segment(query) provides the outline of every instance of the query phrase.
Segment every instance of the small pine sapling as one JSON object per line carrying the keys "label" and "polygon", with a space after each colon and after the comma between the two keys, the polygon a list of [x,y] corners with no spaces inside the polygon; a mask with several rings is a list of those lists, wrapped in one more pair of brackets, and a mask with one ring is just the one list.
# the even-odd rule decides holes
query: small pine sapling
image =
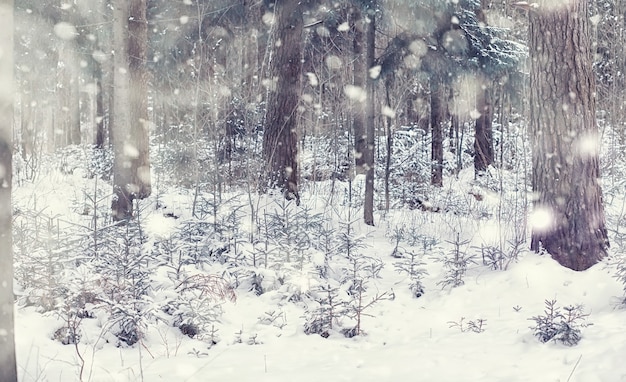
{"label": "small pine sapling", "polygon": [[304,333],[309,334],[318,334],[324,338],[328,337],[335,326],[339,324],[340,319],[346,315],[347,309],[347,303],[339,298],[340,291],[338,287],[327,284],[321,284],[311,290],[312,297],[318,305],[315,309],[307,310],[305,313]]}
{"label": "small pine sapling", "polygon": [[444,280],[437,282],[437,285],[441,285],[443,289],[448,286],[458,287],[464,284],[464,277],[470,264],[476,264],[475,256],[464,251],[463,247],[469,244],[469,240],[460,241],[460,235],[457,233],[455,241],[447,242],[453,245],[452,250],[441,258],[436,256],[433,261],[442,262],[445,270]]}
{"label": "small pine sapling", "polygon": [[400,244],[405,238],[406,233],[403,227],[399,226],[395,226],[392,232],[387,234],[389,240],[394,247],[390,256],[396,258],[401,258],[404,252]]}
{"label": "small pine sapling", "polygon": [[427,271],[422,267],[426,264],[421,261],[419,256],[412,251],[406,252],[401,255],[401,260],[394,263],[395,271],[401,274],[406,274],[409,278],[410,283],[408,288],[411,290],[413,297],[418,298],[424,294],[424,286],[422,282],[423,277],[427,275]]}
{"label": "small pine sapling", "polygon": [[615,278],[622,284],[622,286],[624,293],[623,297],[622,297],[620,302],[622,306],[626,306],[626,257],[623,257],[617,261],[615,274]]}
{"label": "small pine sapling", "polygon": [[121,341],[131,346],[142,339],[151,303],[148,294],[150,287],[149,277],[156,264],[150,253],[143,248],[144,240],[138,223],[132,221],[123,226],[118,227],[117,238],[104,243],[99,257],[96,264],[96,268],[101,277],[102,294],[100,298],[101,304],[110,314],[111,331]]}
{"label": "small pine sapling", "polygon": [[459,321],[448,321],[449,328],[458,328],[462,332],[466,332],[470,331],[476,333],[483,333],[486,329],[486,319],[479,318],[475,320],[469,320],[465,325],[465,317],[461,317]]}
{"label": "small pine sapling", "polygon": [[582,329],[593,324],[584,322],[590,314],[584,313],[582,305],[572,305],[561,308],[557,305],[557,300],[545,300],[544,314],[533,317],[529,319],[535,322],[534,326],[530,327],[534,335],[540,342],[545,343],[550,341],[559,342],[568,346],[573,346],[579,343],[582,337]]}

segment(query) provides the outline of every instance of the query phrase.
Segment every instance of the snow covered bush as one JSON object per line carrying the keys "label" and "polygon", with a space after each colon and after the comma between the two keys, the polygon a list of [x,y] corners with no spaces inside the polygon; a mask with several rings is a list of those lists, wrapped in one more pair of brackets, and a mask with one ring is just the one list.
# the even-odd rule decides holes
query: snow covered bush
{"label": "snow covered bush", "polygon": [[480,253],[483,265],[487,266],[491,269],[496,270],[507,270],[512,261],[517,261],[519,255],[524,245],[523,241],[520,238],[507,241],[507,246],[503,247],[494,245],[483,244],[479,247],[472,247]]}
{"label": "snow covered bush", "polygon": [[464,278],[469,266],[472,264],[476,264],[475,255],[467,253],[464,247],[469,244],[469,240],[460,241],[460,235],[457,233],[455,241],[447,241],[453,246],[451,250],[442,257],[434,257],[433,260],[442,263],[445,271],[444,278],[436,283],[444,288],[448,286],[455,287],[461,286],[465,283]]}
{"label": "snow covered bush", "polygon": [[582,305],[561,307],[557,306],[557,300],[545,300],[545,305],[544,314],[533,317],[529,319],[535,322],[534,326],[530,327],[534,335],[539,341],[544,343],[551,341],[558,342],[568,346],[573,346],[578,344],[582,337],[582,333],[581,329],[592,324],[584,322],[590,314],[584,313]]}
{"label": "snow covered bush", "polygon": [[412,293],[413,297],[418,298],[424,294],[425,289],[422,280],[427,273],[426,269],[422,267],[427,265],[422,261],[420,256],[411,251],[400,253],[400,260],[395,262],[394,265],[396,272],[407,275],[409,279],[409,288]]}
{"label": "snow covered bush", "polygon": [[318,305],[313,307],[307,307],[305,314],[304,332],[307,334],[318,334],[326,339],[332,330],[340,327],[340,320],[347,315],[347,301],[339,297],[341,293],[339,285],[329,283],[319,285],[310,291],[311,299]]}
{"label": "snow covered bush", "polygon": [[68,268],[77,261],[79,250],[79,242],[76,238],[75,231],[70,230],[56,217],[46,215],[43,211],[37,212],[24,211],[17,215],[14,226],[15,268],[16,280],[22,289],[18,298],[21,305],[33,305],[44,312],[54,310],[62,305],[67,293],[63,277]]}
{"label": "snow covered bush", "polygon": [[132,221],[115,229],[115,236],[104,242],[96,260],[95,268],[100,276],[99,282],[102,289],[100,308],[106,312],[111,331],[119,340],[131,346],[142,339],[150,316],[151,300],[149,296],[151,272],[156,268],[156,261],[144,247],[145,240],[138,222]]}
{"label": "snow covered bush", "polygon": [[624,295],[621,300],[621,304],[622,306],[626,306],[626,258],[622,257],[617,262],[616,266],[615,277],[622,285],[624,291]]}
{"label": "snow covered bush", "polygon": [[466,332],[483,333],[486,329],[486,319],[478,318],[476,320],[472,320],[465,322],[465,317],[461,317],[459,321],[448,321],[449,328],[457,328],[462,332]]}
{"label": "snow covered bush", "polygon": [[188,277],[175,287],[176,294],[170,299],[162,309],[166,313],[172,317],[172,324],[180,329],[182,333],[190,337],[208,340],[213,344],[217,342],[214,334],[214,325],[218,322],[223,312],[221,305],[224,301],[236,301],[236,295],[230,284],[224,279],[215,275],[204,275],[199,274]]}

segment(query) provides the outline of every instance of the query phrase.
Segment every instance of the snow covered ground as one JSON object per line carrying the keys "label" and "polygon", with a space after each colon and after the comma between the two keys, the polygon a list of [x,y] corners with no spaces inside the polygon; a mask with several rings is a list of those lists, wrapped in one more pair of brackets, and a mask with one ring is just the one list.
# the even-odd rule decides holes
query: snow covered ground
{"label": "snow covered ground", "polygon": [[[151,323],[143,340],[133,346],[114,346],[103,333],[104,322],[98,318],[82,320],[82,337],[78,345],[64,345],[52,339],[54,331],[62,325],[55,315],[42,315],[33,307],[18,307],[16,315],[16,338],[20,381],[72,381],[81,379],[87,381],[340,381],[564,381],[626,381],[626,311],[618,306],[623,293],[611,260],[607,260],[585,272],[574,272],[561,267],[548,257],[525,251],[505,270],[492,270],[481,264],[471,264],[464,279],[465,284],[455,288],[439,286],[444,270],[433,258],[451,250],[452,233],[457,227],[463,239],[468,239],[465,250],[497,237],[500,227],[495,219],[466,220],[444,212],[399,211],[378,218],[377,227],[356,226],[366,239],[364,254],[381,259],[385,264],[379,278],[370,280],[366,300],[385,292],[394,298],[382,299],[368,308],[362,322],[363,335],[347,339],[339,332],[331,332],[329,338],[303,334],[303,306],[282,301],[278,290],[270,290],[259,296],[240,288],[235,302],[226,302],[219,327],[221,341],[215,346],[185,336],[178,329],[157,321]],[[392,246],[386,236],[391,227],[406,224],[411,217],[422,220],[421,229],[440,237],[441,247],[423,258],[428,274],[423,279],[425,294],[419,298],[411,297],[406,276],[393,271]],[[68,218],[79,210],[72,201],[85,199],[79,194],[89,187],[77,176],[51,175],[38,184],[17,188],[16,199],[19,209],[36,202],[53,215],[60,214]],[[561,306],[582,304],[588,315],[579,345],[570,346],[552,342],[541,343],[533,335],[531,317],[543,314],[546,300],[553,299]],[[162,235],[174,228],[177,220],[163,219],[161,210],[145,208],[148,235]],[[299,285],[304,293],[316,280],[303,271]],[[183,197],[174,195],[160,195],[173,206]],[[476,324],[483,320],[482,333],[469,330],[470,321]],[[276,320],[272,323],[258,319],[273,311]],[[314,197],[305,195],[303,202],[316,205]]]}

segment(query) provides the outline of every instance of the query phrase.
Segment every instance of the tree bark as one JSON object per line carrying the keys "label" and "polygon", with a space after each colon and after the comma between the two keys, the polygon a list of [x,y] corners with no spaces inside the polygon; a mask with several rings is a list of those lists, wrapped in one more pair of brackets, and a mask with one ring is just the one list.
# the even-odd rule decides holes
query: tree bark
{"label": "tree bark", "polygon": [[79,82],[79,76],[78,69],[76,64],[77,58],[73,52],[77,48],[73,41],[61,41],[58,49],[59,53],[58,74],[58,82],[57,86],[60,97],[58,97],[60,116],[57,122],[61,124],[63,134],[60,146],[76,145],[81,143],[80,120],[80,105]]}
{"label": "tree bark", "polygon": [[445,86],[442,81],[434,76],[430,82],[430,114],[432,138],[432,146],[431,157],[432,163],[431,180],[431,184],[438,187],[443,187],[443,127],[445,112],[445,101],[446,97]]}
{"label": "tree bark", "polygon": [[139,155],[133,165],[134,184],[138,186],[135,197],[139,199],[143,199],[149,196],[151,191],[149,148],[150,125],[147,105],[148,95],[149,72],[146,68],[147,58],[148,34],[147,7],[147,0],[130,0],[130,17],[128,21],[128,50],[130,77],[130,120],[134,143]]}
{"label": "tree bark", "polygon": [[608,240],[602,201],[598,153],[599,138],[595,118],[595,82],[592,70],[592,50],[590,34],[590,22],[587,16],[587,0],[573,0],[555,7],[550,0],[542,0],[530,16],[530,43],[529,47],[531,60],[530,95],[530,125],[533,149],[533,166],[532,185],[535,195],[534,208],[539,220],[533,225],[531,247],[535,252],[544,249],[563,266],[578,271],[585,270],[600,261],[607,254]]}
{"label": "tree bark", "polygon": [[366,139],[365,164],[366,173],[364,205],[364,223],[371,226],[375,225],[373,216],[374,206],[375,150],[375,97],[374,78],[370,75],[369,70],[375,65],[375,43],[376,21],[376,0],[370,0],[368,5],[367,14],[368,19],[366,23],[366,56],[365,58],[367,67],[366,76]]}
{"label": "tree bark", "polygon": [[104,149],[105,145],[105,137],[106,135],[104,119],[104,99],[102,81],[102,75],[101,70],[99,70],[95,77],[96,85],[96,99],[95,122],[96,126],[95,147],[98,149]]}
{"label": "tree bark", "polygon": [[110,123],[110,129],[114,150],[114,197],[112,205],[113,220],[128,220],[133,215],[133,200],[148,197],[151,191],[148,143],[149,133],[146,101],[147,83],[145,68],[147,36],[146,7],[145,0],[116,0],[113,5],[114,20],[113,29],[114,59],[112,117]]}
{"label": "tree bark", "polygon": [[477,101],[477,109],[480,114],[479,118],[475,122],[474,159],[474,167],[476,176],[487,170],[488,167],[494,163],[493,136],[492,120],[493,116],[493,110],[491,100],[491,89],[485,88],[478,94]]}
{"label": "tree bark", "polygon": [[303,29],[302,6],[298,0],[285,0],[275,2],[275,13],[277,38],[274,47],[274,54],[271,64],[272,82],[277,83],[269,96],[267,116],[263,139],[263,149],[264,157],[267,168],[267,188],[280,188],[288,200],[295,199],[299,204],[298,181],[297,145],[297,118],[301,84],[302,33]]}
{"label": "tree bark", "polygon": [[[353,85],[356,89],[365,93],[368,73],[365,53],[366,49],[365,30],[365,23],[359,4],[354,4],[351,8],[353,38],[353,54],[354,58],[353,69]],[[352,108],[352,122],[354,141],[354,147],[353,152],[356,174],[363,174],[367,172],[365,165],[367,153],[366,108],[365,100],[360,97],[353,96],[351,100]]]}
{"label": "tree bark", "polygon": [[0,90],[0,381],[13,382],[17,381],[14,327],[13,260],[12,243],[12,209],[11,200],[12,178],[12,137],[14,84],[13,75],[13,0],[0,0],[0,33],[3,37],[0,41],[0,82],[3,86]]}

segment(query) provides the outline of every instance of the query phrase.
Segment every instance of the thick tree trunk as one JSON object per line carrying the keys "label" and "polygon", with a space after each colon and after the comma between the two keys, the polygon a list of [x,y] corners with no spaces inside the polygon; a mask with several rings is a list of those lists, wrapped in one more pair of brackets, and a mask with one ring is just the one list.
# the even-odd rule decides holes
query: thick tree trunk
{"label": "thick tree trunk", "polygon": [[112,205],[113,220],[127,220],[133,215],[133,200],[146,198],[150,193],[150,176],[148,142],[149,133],[146,101],[147,81],[145,70],[147,35],[147,25],[145,16],[146,8],[145,0],[116,0],[114,4],[113,42],[115,51],[113,80],[114,84],[113,97],[113,111],[110,128],[114,149],[114,199]]}
{"label": "thick tree trunk", "polygon": [[130,0],[130,17],[128,21],[128,50],[130,77],[130,121],[133,134],[133,142],[138,152],[138,157],[133,163],[133,170],[134,182],[138,187],[135,194],[136,198],[143,199],[149,196],[151,191],[149,148],[150,125],[147,105],[148,95],[149,72],[146,68],[147,56],[148,28],[147,15],[147,0]]}
{"label": "thick tree trunk", "polygon": [[142,199],[150,195],[150,178],[148,144],[148,123],[146,99],[147,81],[145,70],[147,31],[145,0],[133,0],[129,1],[119,0],[114,7],[114,45],[115,49],[114,64],[114,95],[113,106],[114,114],[111,129],[115,154],[114,167],[114,191],[115,195],[112,207],[114,220],[123,220],[132,217],[133,199]]}
{"label": "thick tree trunk", "polygon": [[431,158],[432,162],[431,183],[433,186],[443,187],[443,126],[446,107],[445,102],[446,97],[445,86],[438,78],[431,78],[430,87],[430,115],[432,138],[432,145]]}
{"label": "thick tree trunk", "polygon": [[555,7],[550,0],[542,0],[537,9],[531,12],[530,22],[530,43],[531,67],[530,90],[530,124],[533,148],[533,169],[532,184],[535,195],[534,210],[538,217],[533,227],[531,247],[535,252],[543,248],[562,265],[574,270],[584,270],[595,264],[606,255],[608,243],[599,177],[599,138],[595,118],[595,84],[592,70],[590,28],[587,12],[587,0],[573,0]]}
{"label": "thick tree trunk", "polygon": [[0,333],[0,381],[7,382],[17,382],[17,373],[14,334],[14,307],[13,276],[12,227],[12,209],[11,200],[12,178],[12,144],[13,100],[14,95],[13,86],[13,0],[0,0],[0,33],[3,37],[0,41],[0,80],[2,87],[0,91]]}
{"label": "thick tree trunk", "polygon": [[273,58],[271,64],[271,72],[276,84],[269,97],[266,122],[263,139],[263,151],[268,174],[267,188],[280,188],[288,200],[295,199],[299,204],[298,181],[297,145],[297,109],[300,97],[301,78],[302,36],[303,27],[302,8],[299,0],[285,0],[276,2],[275,6],[276,28],[277,35]]}
{"label": "thick tree trunk", "polygon": [[491,101],[491,90],[486,88],[477,96],[477,109],[480,114],[479,118],[475,120],[474,163],[475,174],[478,175],[494,163],[493,136],[492,120],[493,116],[493,111]]}
{"label": "thick tree trunk", "polygon": [[124,0],[115,0],[113,4],[113,45],[114,49],[113,66],[113,82],[112,111],[110,121],[110,134],[112,139],[114,154],[114,190],[114,196],[112,206],[113,220],[123,220],[131,217],[133,209],[133,190],[132,162],[138,155],[137,151],[133,146],[130,131],[131,126],[129,106],[130,102],[130,91],[129,64],[126,49],[128,37],[127,32],[127,22],[129,15],[128,2]]}

